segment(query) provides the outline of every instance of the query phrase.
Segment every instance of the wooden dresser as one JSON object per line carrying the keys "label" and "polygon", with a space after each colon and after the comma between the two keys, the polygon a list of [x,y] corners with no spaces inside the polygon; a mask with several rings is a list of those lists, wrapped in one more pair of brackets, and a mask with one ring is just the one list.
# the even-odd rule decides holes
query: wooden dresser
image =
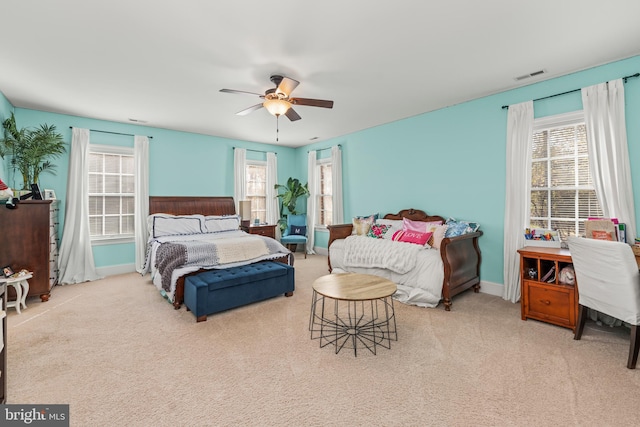
{"label": "wooden dresser", "polygon": [[559,274],[561,270],[572,262],[569,250],[557,248],[533,247],[525,247],[517,251],[520,255],[521,295],[521,314],[522,320],[535,319],[571,329],[575,332],[578,308],[578,288],[577,283],[573,285],[561,283],[559,279]]}
{"label": "wooden dresser", "polygon": [[[16,272],[25,269],[33,272],[33,278],[29,280],[30,287],[28,296],[39,296],[43,302],[49,299],[51,288],[57,283],[58,277],[58,200],[26,200],[20,202],[15,209],[7,209],[0,206],[0,221],[3,236],[0,248],[0,265],[5,266],[9,265]],[[8,289],[9,298],[14,298],[13,289]]]}

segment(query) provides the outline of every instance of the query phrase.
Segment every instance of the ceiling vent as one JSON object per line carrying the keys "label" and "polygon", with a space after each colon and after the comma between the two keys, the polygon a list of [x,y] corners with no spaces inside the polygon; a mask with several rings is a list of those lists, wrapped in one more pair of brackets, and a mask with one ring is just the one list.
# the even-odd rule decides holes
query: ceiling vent
{"label": "ceiling vent", "polygon": [[517,81],[519,81],[533,77],[546,73],[546,71],[544,70],[540,70],[531,73],[519,76],[514,78]]}

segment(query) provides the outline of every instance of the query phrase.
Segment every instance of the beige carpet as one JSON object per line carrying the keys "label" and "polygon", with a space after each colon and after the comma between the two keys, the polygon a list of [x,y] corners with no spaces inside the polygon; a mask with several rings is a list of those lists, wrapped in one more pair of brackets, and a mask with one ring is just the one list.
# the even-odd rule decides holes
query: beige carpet
{"label": "beige carpet", "polygon": [[357,358],[347,349],[336,355],[331,347],[319,348],[318,340],[310,340],[308,325],[312,281],[327,272],[325,256],[296,257],[296,292],[292,298],[280,297],[212,316],[197,325],[193,315],[184,309],[177,311],[162,299],[147,277],[127,273],[91,283],[54,288],[49,302],[30,299],[21,316],[10,308],[8,339],[8,403],[70,404],[71,426],[529,426],[630,426],[639,424],[640,370],[627,370],[628,330],[611,330],[589,323],[581,341],[573,341],[571,331],[536,321],[521,321],[520,307],[493,296],[468,292],[455,298],[452,312],[395,304],[399,341],[373,355],[362,350]]}

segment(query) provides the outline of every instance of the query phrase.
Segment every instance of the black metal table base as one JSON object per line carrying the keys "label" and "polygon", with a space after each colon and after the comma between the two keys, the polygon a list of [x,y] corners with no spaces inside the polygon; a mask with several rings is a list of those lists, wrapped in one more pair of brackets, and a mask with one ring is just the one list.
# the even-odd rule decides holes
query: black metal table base
{"label": "black metal table base", "polygon": [[392,341],[398,341],[393,300],[391,296],[383,298],[368,300],[338,300],[323,296],[314,290],[312,300],[309,327],[311,334],[311,339],[318,339],[321,348],[330,345],[334,346],[336,355],[342,348],[352,348],[356,357],[358,349],[364,347],[375,355],[379,345],[390,350]]}

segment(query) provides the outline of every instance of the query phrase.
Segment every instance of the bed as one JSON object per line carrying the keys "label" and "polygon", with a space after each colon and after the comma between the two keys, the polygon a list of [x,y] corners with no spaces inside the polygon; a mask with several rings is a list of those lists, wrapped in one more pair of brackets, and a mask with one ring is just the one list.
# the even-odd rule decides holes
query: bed
{"label": "bed", "polygon": [[[354,228],[353,224],[329,225],[328,260],[330,272],[348,272],[372,274],[387,278],[397,284],[399,290],[393,297],[402,302],[427,307],[435,307],[442,301],[446,311],[450,311],[452,306],[452,297],[471,288],[478,293],[480,288],[480,272],[481,254],[478,244],[478,238],[483,234],[480,230],[453,237],[443,238],[435,248],[403,248],[401,253],[398,245],[411,246],[419,246],[405,243],[352,235]],[[421,210],[406,209],[394,214],[387,214],[382,218],[391,222],[406,219],[412,221],[432,223],[439,222],[443,224],[447,222],[442,216],[430,215]],[[350,255],[356,250],[373,252],[366,256],[359,254],[359,258]],[[394,268],[389,262],[402,261],[404,269]],[[376,260],[374,249],[380,253],[377,259],[379,264],[371,263]],[[358,259],[368,261],[358,263]]]}
{"label": "bed", "polygon": [[[233,267],[263,261],[276,261],[293,266],[293,257],[290,251],[273,239],[264,236],[250,235],[240,230],[221,231],[193,238],[189,235],[165,236],[154,238],[153,233],[150,237],[145,265],[146,271],[150,272],[154,283],[167,297],[173,304],[175,309],[179,309],[184,301],[184,288],[185,278],[213,268]],[[170,196],[151,196],[149,200],[149,208],[150,218],[165,214],[175,216],[193,216],[210,218],[236,215],[233,197],[192,197]],[[241,250],[241,254],[234,253],[232,258],[226,258],[230,263],[222,265],[212,266],[210,261],[205,265],[199,265],[192,263],[188,265],[182,265],[173,258],[164,258],[169,253],[174,252],[170,248],[188,244],[200,245],[198,252],[203,253],[212,239],[223,248],[233,242],[239,242],[243,245],[250,245],[244,240],[261,242],[268,254],[261,251],[258,255],[254,249]],[[172,270],[163,276],[155,265],[168,265]],[[167,289],[167,280],[171,281]],[[207,242],[199,242],[201,238]],[[224,243],[219,242],[224,239]]]}

